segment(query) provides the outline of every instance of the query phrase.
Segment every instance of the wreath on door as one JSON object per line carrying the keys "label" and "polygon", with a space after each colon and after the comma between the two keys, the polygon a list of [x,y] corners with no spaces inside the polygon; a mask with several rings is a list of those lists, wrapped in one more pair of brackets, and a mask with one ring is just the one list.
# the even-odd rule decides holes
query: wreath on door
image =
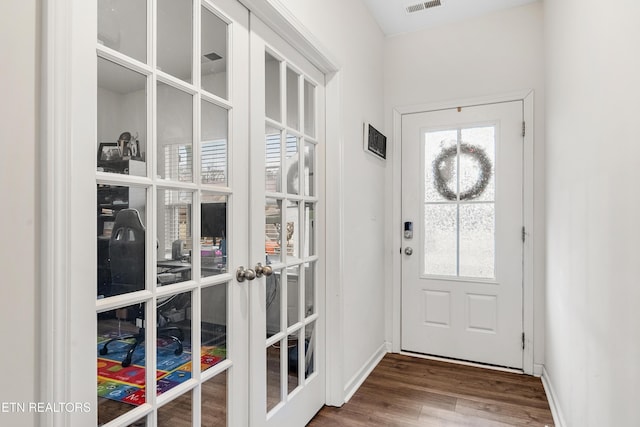
{"label": "wreath on door", "polygon": [[462,143],[442,150],[442,151],[433,162],[434,185],[439,194],[448,200],[457,200],[457,193],[450,188],[449,184],[452,175],[450,172],[457,157],[458,153],[466,155],[472,158],[479,166],[479,173],[478,178],[472,187],[465,191],[460,193],[459,200],[472,200],[480,196],[485,190],[489,182],[492,171],[492,165],[491,161],[484,150],[480,147],[470,144]]}

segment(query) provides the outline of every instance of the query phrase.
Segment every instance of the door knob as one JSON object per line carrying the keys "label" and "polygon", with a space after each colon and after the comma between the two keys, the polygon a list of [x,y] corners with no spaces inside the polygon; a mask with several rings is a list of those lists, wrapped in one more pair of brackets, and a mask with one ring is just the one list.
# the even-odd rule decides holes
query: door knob
{"label": "door knob", "polygon": [[262,277],[263,275],[267,277],[271,275],[273,271],[271,266],[266,265],[268,266],[264,266],[260,263],[256,263],[258,264],[255,267],[255,273],[258,278]]}
{"label": "door knob", "polygon": [[252,281],[251,280],[255,279],[256,275],[255,271],[251,269],[246,269],[242,266],[240,266],[236,271],[236,278],[238,282],[243,282],[246,280]]}
{"label": "door knob", "polygon": [[412,255],[413,251],[414,250],[410,247],[405,247],[404,253],[409,256]]}

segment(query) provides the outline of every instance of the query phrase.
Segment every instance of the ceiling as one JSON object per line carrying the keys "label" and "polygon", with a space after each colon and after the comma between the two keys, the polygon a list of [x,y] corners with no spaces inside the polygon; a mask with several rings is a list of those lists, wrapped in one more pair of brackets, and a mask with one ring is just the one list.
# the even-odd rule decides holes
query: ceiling
{"label": "ceiling", "polygon": [[[368,8],[379,24],[384,34],[388,36],[418,31],[432,27],[462,20],[499,10],[531,3],[538,0],[440,0],[441,6],[423,8],[425,4],[431,4],[439,2],[427,0],[422,1],[414,0],[362,0]],[[412,13],[407,13],[407,7],[414,6],[413,9],[422,9]]]}

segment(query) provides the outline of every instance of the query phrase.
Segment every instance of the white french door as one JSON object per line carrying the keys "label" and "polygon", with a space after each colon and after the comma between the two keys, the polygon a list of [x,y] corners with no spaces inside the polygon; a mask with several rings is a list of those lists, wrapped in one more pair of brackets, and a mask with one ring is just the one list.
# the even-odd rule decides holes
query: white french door
{"label": "white french door", "polygon": [[97,71],[96,170],[95,174],[97,218],[97,291],[95,327],[90,337],[94,343],[97,372],[97,424],[113,426],[248,426],[248,374],[250,359],[248,340],[247,286],[236,281],[234,269],[248,259],[248,174],[245,166],[248,146],[249,12],[235,0],[198,1],[192,0],[97,0]]}
{"label": "white french door", "polygon": [[324,243],[319,232],[322,222],[321,205],[323,186],[319,173],[323,169],[324,147],[324,75],[259,19],[251,14],[251,149],[256,155],[251,155],[251,211],[256,213],[251,220],[250,259],[268,266],[272,274],[251,285],[251,375],[250,398],[253,403],[250,420],[252,426],[301,426],[306,424],[323,405],[325,399],[323,293],[322,279]]}
{"label": "white french door", "polygon": [[522,369],[523,360],[523,101],[501,103],[402,115],[402,217],[404,233],[402,240],[402,322],[401,347],[406,351]]}
{"label": "white french door", "polygon": [[95,198],[86,204],[97,214],[95,254],[97,277],[94,322],[88,320],[84,338],[97,365],[96,424],[108,426],[303,426],[322,406],[325,397],[323,301],[322,179],[324,148],[324,75],[236,0],[97,0],[97,28],[87,25],[97,37],[92,56],[97,70]]}

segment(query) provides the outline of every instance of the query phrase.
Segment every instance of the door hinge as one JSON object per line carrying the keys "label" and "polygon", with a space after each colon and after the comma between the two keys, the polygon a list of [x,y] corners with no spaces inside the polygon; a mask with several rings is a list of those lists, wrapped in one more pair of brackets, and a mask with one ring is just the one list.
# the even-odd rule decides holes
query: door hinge
{"label": "door hinge", "polygon": [[525,347],[525,333],[522,333],[522,348],[524,351]]}
{"label": "door hinge", "polygon": [[526,236],[526,231],[524,225],[522,228],[522,233],[521,238],[522,236],[522,241],[524,244]]}
{"label": "door hinge", "polygon": [[522,137],[525,137],[526,131],[526,125],[524,120],[522,123]]}

